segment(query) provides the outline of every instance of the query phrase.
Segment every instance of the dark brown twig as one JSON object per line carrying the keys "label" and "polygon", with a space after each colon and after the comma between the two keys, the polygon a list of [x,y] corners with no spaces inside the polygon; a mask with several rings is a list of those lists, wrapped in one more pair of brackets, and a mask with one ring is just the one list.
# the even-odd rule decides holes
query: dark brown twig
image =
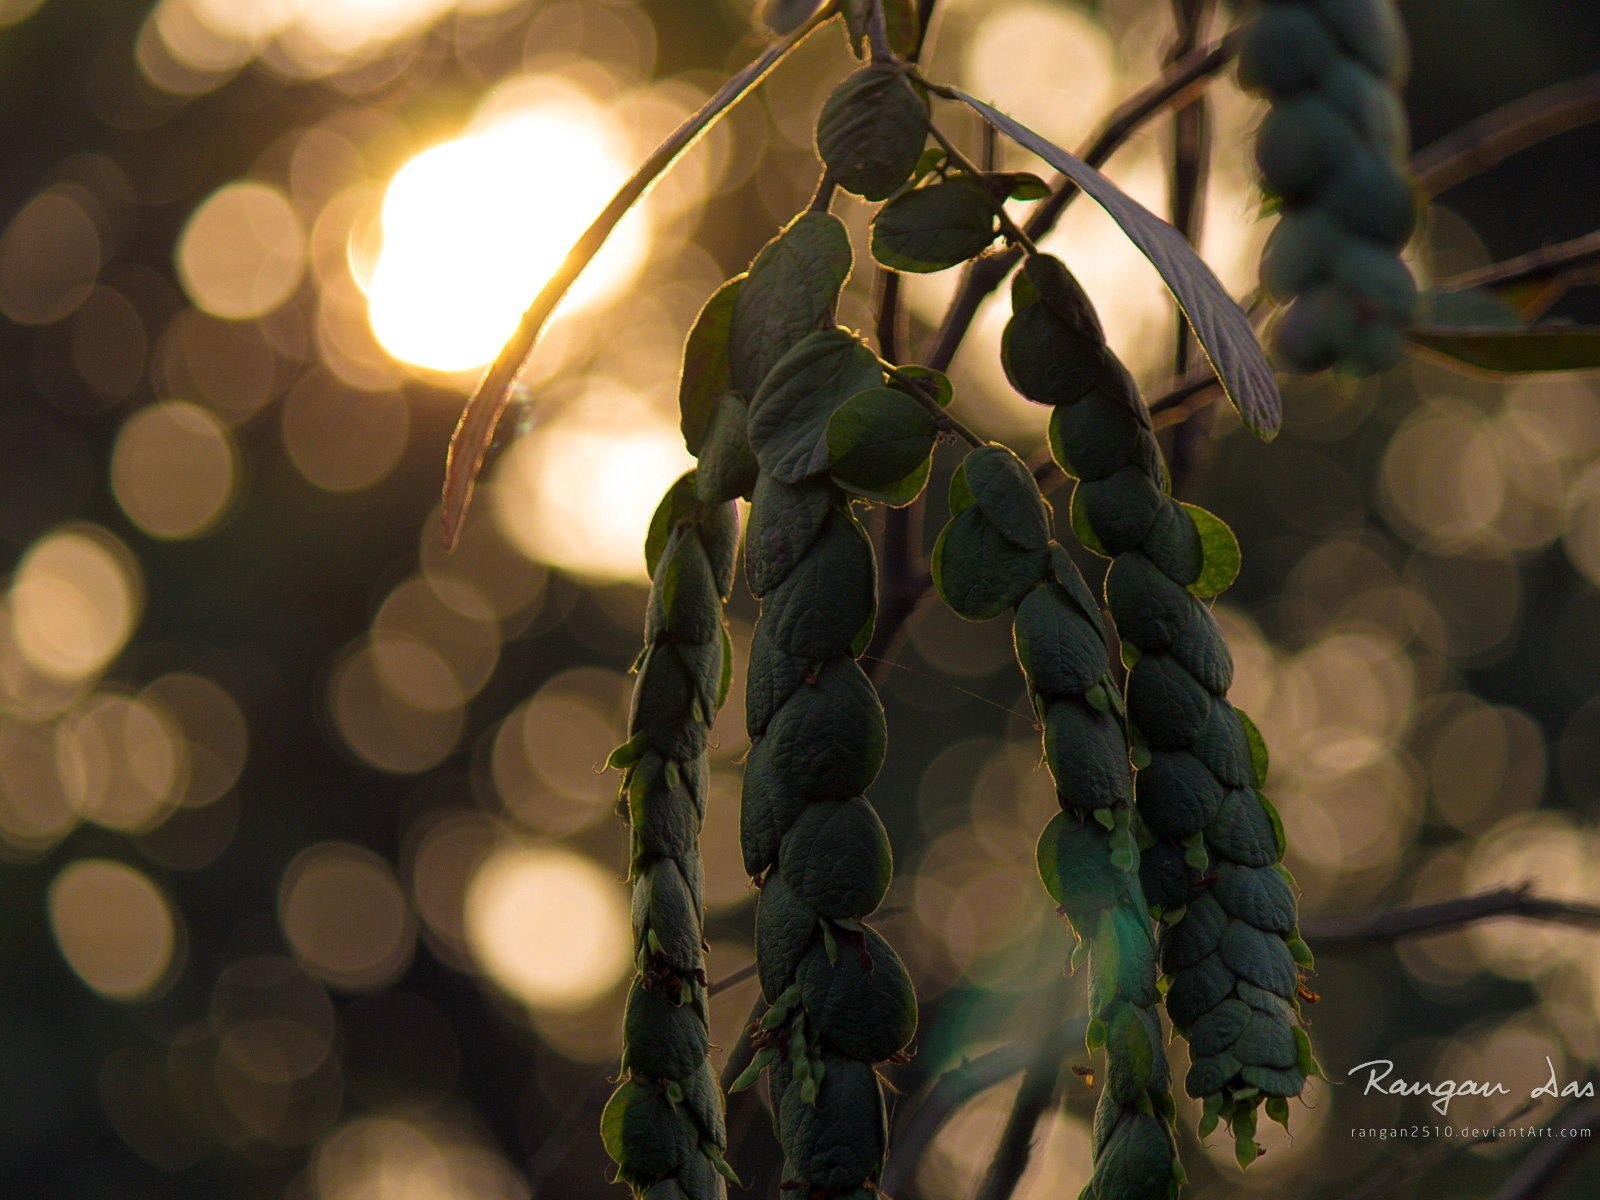
{"label": "dark brown twig", "polygon": [[1565,242],[1559,243],[1452,277],[1438,284],[1440,291],[1456,291],[1470,288],[1505,287],[1564,279],[1592,272],[1600,263],[1600,230]]}
{"label": "dark brown twig", "polygon": [[[1197,249],[1202,228],[1211,149],[1211,113],[1204,93],[1197,93],[1174,109],[1169,179],[1171,224]],[[1206,462],[1214,420],[1214,408],[1208,404],[1188,416],[1175,427],[1169,459],[1173,495],[1186,495]],[[1178,33],[1167,59],[1168,67],[1193,53],[1212,8],[1211,0],[1170,0]],[[1183,313],[1175,313],[1174,375],[1183,377],[1192,365],[1195,342]]]}
{"label": "dark brown twig", "polygon": [[1446,932],[1481,920],[1509,917],[1570,925],[1589,929],[1600,928],[1600,906],[1579,902],[1558,900],[1533,894],[1531,882],[1522,885],[1426,904],[1386,908],[1372,911],[1307,918],[1302,926],[1306,938],[1319,946],[1384,942],[1414,936]]}
{"label": "dark brown twig", "polygon": [[1069,1043],[1059,1025],[1051,1034],[1038,1043],[1034,1056],[1028,1065],[987,1171],[976,1194],[976,1200],[1010,1200],[1030,1164],[1035,1142],[1035,1133],[1040,1121],[1057,1096],[1066,1066]]}
{"label": "dark brown twig", "polygon": [[1526,148],[1600,118],[1600,71],[1580,78],[1561,82],[1505,105],[1453,131],[1414,155],[1411,168],[1423,190],[1433,197],[1493,167]]}
{"label": "dark brown twig", "polygon": [[[1036,1037],[1004,1045],[961,1063],[942,1073],[908,1108],[891,1143],[891,1153],[879,1190],[887,1195],[904,1195],[922,1155],[944,1124],[963,1104],[995,1085],[1026,1069],[1037,1053],[1040,1039]],[[1065,1045],[1083,1037],[1086,1023],[1083,1017],[1064,1023],[1059,1032]],[[1053,1029],[1047,1036],[1054,1037],[1059,1033]]]}
{"label": "dark brown twig", "polygon": [[1542,1144],[1529,1154],[1495,1194],[1494,1200],[1532,1200],[1547,1195],[1583,1154],[1593,1148],[1595,1140],[1593,1134],[1600,1129],[1600,1101],[1591,1101],[1572,1110],[1562,1125],[1563,1130],[1571,1131]]}

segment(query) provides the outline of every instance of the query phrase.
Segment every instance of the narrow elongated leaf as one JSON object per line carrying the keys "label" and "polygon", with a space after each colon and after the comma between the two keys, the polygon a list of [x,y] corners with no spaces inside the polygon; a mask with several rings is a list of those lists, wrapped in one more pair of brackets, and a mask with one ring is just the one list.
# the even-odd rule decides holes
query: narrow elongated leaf
{"label": "narrow elongated leaf", "polygon": [[1496,328],[1458,328],[1443,326],[1417,326],[1408,331],[1408,339],[1418,347],[1475,370],[1492,374],[1514,374],[1600,370],[1600,326],[1549,326],[1514,329]]}
{"label": "narrow elongated leaf", "polygon": [[1281,424],[1281,402],[1273,373],[1244,312],[1179,232],[1131,198],[1096,169],[991,106],[958,90],[949,93],[972,108],[989,123],[1075,182],[1106,211],[1159,272],[1194,331],[1224,389],[1248,428],[1264,439],[1274,438]]}

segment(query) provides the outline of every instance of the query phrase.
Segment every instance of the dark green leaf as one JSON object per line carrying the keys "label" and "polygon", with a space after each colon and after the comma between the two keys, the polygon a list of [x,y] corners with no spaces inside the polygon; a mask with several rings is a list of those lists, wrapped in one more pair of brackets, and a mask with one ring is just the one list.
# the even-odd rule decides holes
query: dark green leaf
{"label": "dark green leaf", "polygon": [[881,386],[853,395],[832,414],[827,426],[827,445],[831,473],[837,481],[851,490],[880,489],[909,477],[928,460],[937,435],[933,416],[923,404],[898,391]]}
{"label": "dark green leaf", "polygon": [[905,193],[881,208],[872,225],[872,253],[879,263],[896,271],[923,273],[943,270],[980,255],[990,246],[997,234],[996,217],[989,203],[970,179],[956,177]]}
{"label": "dark green leaf", "polygon": [[875,202],[887,199],[908,182],[919,161],[927,137],[928,117],[924,99],[915,91],[903,69],[892,64],[874,63],[852,74],[835,89],[820,113],[816,136],[819,154],[837,184],[846,190]]}
{"label": "dark green leaf", "polygon": [[984,175],[985,181],[1001,199],[1009,199],[1021,201],[1036,201],[1047,197],[1052,193],[1048,184],[1037,175],[1027,172],[995,172]]}
{"label": "dark green leaf", "polygon": [[1275,436],[1281,423],[1281,403],[1273,372],[1244,313],[1182,235],[1135,201],[1094,168],[989,105],[959,91],[954,94],[1002,132],[1070,178],[1107,211],[1133,243],[1156,267],[1196,334],[1224,388],[1248,427],[1264,440]]}
{"label": "dark green leaf", "polygon": [[1241,710],[1236,708],[1235,712],[1244,731],[1249,744],[1254,772],[1254,785],[1258,788],[1265,787],[1269,769],[1269,751],[1264,738],[1253,720]]}
{"label": "dark green leaf", "polygon": [[970,494],[985,517],[1007,540],[1024,549],[1042,549],[1050,543],[1050,528],[1046,505],[1030,470],[1009,448],[996,444],[990,444],[973,450],[963,462],[962,475],[963,495]]}
{"label": "dark green leaf", "polygon": [[645,548],[647,571],[653,577],[663,551],[674,528],[680,523],[694,520],[698,509],[695,472],[691,471],[681,476],[666,493],[654,514],[647,533]]}
{"label": "dark green leaf", "polygon": [[932,576],[941,597],[951,609],[966,620],[988,620],[1018,603],[1048,570],[1049,556],[1046,549],[1023,549],[1008,539],[973,505],[955,514],[939,535],[931,560]]}
{"label": "dark green leaf", "polygon": [[1199,578],[1189,586],[1189,590],[1198,597],[1207,598],[1218,595],[1233,583],[1241,566],[1241,555],[1237,540],[1231,528],[1219,517],[1200,507],[1186,503],[1182,505],[1193,521],[1200,535],[1203,558],[1203,564]]}
{"label": "dark green leaf", "polygon": [[686,339],[679,390],[680,420],[686,445],[692,454],[699,455],[702,440],[719,396],[731,387],[729,336],[736,300],[745,277],[739,276],[723,284],[704,305]]}
{"label": "dark green leaf", "polygon": [[838,328],[812,333],[795,345],[773,368],[752,402],[748,425],[750,441],[763,470],[781,482],[793,483],[828,470],[827,428],[833,413],[849,398],[883,382],[877,356],[853,335]]}
{"label": "dark green leaf", "polygon": [[832,324],[832,312],[854,260],[849,238],[841,222],[826,212],[807,212],[798,217],[759,252],[736,299],[729,334],[729,349],[734,386],[746,398],[754,397],[771,368],[803,337]]}
{"label": "dark green leaf", "polygon": [[1600,370],[1600,326],[1533,326],[1519,329],[1414,326],[1406,333],[1412,344],[1478,371],[1495,375]]}

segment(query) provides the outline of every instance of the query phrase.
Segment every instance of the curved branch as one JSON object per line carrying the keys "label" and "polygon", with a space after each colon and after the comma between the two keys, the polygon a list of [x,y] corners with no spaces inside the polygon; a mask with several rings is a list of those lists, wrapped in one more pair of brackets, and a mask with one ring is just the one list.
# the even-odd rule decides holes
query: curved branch
{"label": "curved branch", "polygon": [[1509,917],[1563,924],[1586,929],[1600,929],[1600,906],[1582,902],[1564,901],[1532,894],[1532,883],[1515,886],[1443,901],[1307,919],[1302,925],[1306,938],[1325,947],[1332,944],[1394,941],[1406,937],[1446,932],[1481,920]]}
{"label": "curved branch", "polygon": [[834,5],[826,5],[800,28],[772,46],[736,74],[663,141],[622,186],[569,251],[558,269],[538,293],[463,409],[447,452],[442,502],[442,519],[446,545],[454,548],[482,466],[497,427],[509,403],[517,379],[547,323],[570,287],[600,250],[609,235],[667,167],[807,37],[834,15]]}
{"label": "curved branch", "polygon": [[1502,287],[1551,281],[1600,267],[1600,230],[1565,242],[1559,243],[1452,277],[1438,285],[1440,291],[1456,291],[1478,287]]}
{"label": "curved branch", "polygon": [[1562,1124],[1562,1129],[1572,1131],[1541,1145],[1523,1161],[1494,1196],[1494,1200],[1534,1200],[1547,1194],[1584,1153],[1594,1147],[1593,1133],[1600,1130],[1600,1101],[1592,1101],[1576,1108]]}
{"label": "curved branch", "polygon": [[1421,187],[1434,197],[1533,145],[1600,119],[1600,71],[1580,78],[1559,83],[1502,106],[1448,134],[1413,156],[1411,165]]}
{"label": "curved branch", "polygon": [[[1026,1069],[1038,1053],[1040,1039],[1036,1037],[1004,1045],[950,1068],[929,1085],[908,1112],[891,1142],[893,1149],[879,1189],[886,1195],[904,1194],[924,1151],[945,1123],[964,1103],[991,1087]],[[1083,1037],[1087,1021],[1080,1017],[1052,1030],[1046,1037],[1061,1036],[1064,1045]]]}

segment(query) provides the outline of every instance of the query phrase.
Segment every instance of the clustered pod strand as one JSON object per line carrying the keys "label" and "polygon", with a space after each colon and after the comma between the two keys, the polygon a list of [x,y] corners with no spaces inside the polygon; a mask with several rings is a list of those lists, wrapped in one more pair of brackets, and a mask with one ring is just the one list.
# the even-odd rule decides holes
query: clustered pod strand
{"label": "clustered pod strand", "polygon": [[1175,1195],[1184,1179],[1171,1130],[1175,1111],[1158,1007],[1156,944],[1138,872],[1127,734],[1118,691],[1110,675],[1107,635],[1097,605],[1074,564],[1051,535],[1051,512],[1027,466],[1006,448],[993,444],[971,451],[951,480],[951,516],[934,549],[934,576],[941,595],[959,616],[980,621],[1012,609],[1014,644],[1044,736],[1046,762],[1054,778],[1061,808],[1041,835],[1037,859],[1046,886],[1080,937],[1090,965],[1090,1049],[1106,1048],[1105,1084],[1096,1109],[1092,1145],[1095,1166],[1082,1200],[1158,1200]]}
{"label": "clustered pod strand", "polygon": [[1398,93],[1407,68],[1407,39],[1392,0],[1264,0],[1244,33],[1240,57],[1241,82],[1268,97],[1272,105],[1257,134],[1256,154],[1265,189],[1279,200],[1283,213],[1262,257],[1262,283],[1269,293],[1290,305],[1272,329],[1273,350],[1283,367],[1305,374],[1333,367],[1364,376],[1396,364],[1418,299],[1415,282],[1399,255],[1414,228],[1415,204],[1405,165],[1408,143],[1407,124]]}
{"label": "clustered pod strand", "polygon": [[1232,658],[1201,593],[1214,594],[1232,580],[1214,578],[1207,546],[1232,537],[1216,518],[1171,498],[1149,417],[1128,371],[1110,350],[1086,295],[1058,259],[1031,255],[1016,279],[1003,353],[1007,376],[1025,397],[1052,406],[1051,443],[1055,460],[1078,481],[1072,502],[1072,527],[1090,549],[1111,559],[1104,591],[1129,667],[1125,699],[1136,768],[1136,808],[1152,838],[1140,867],[1146,898],[1162,916],[1161,963],[1168,982],[1166,1002],[1173,1025],[1191,1041],[1188,1094],[1206,1100],[1204,1132],[1226,1119],[1235,1133],[1241,1163],[1254,1159],[1256,1112],[1265,1099],[1271,1117],[1287,1121],[1287,1098],[1299,1095],[1315,1063],[1298,1018],[1299,965],[1309,965],[1309,953],[1298,936],[1296,892],[1283,866],[1282,827],[1260,788],[1264,771],[1258,736],[1225,697],[1232,678]]}
{"label": "clustered pod strand", "polygon": [[726,1167],[723,1100],[708,1058],[708,999],[704,967],[702,873],[698,839],[705,812],[709,777],[707,745],[711,723],[727,692],[730,660],[722,608],[732,586],[738,536],[737,513],[731,498],[701,499],[693,470],[672,486],[657,512],[646,551],[652,579],[643,651],[638,662],[628,741],[613,754],[611,764],[624,770],[620,801],[631,829],[632,920],[637,970],[626,1002],[622,1078],[601,1119],[606,1149],[635,1195],[654,1200],[724,1200]]}
{"label": "clustered pod strand", "polygon": [[[857,660],[874,624],[876,578],[872,547],[841,488],[828,477],[827,422],[844,401],[884,383],[879,360],[855,335],[831,325],[831,311],[848,270],[848,240],[837,218],[813,211],[798,219],[758,256],[744,287],[763,291],[770,307],[731,322],[730,347],[736,379],[741,361],[765,372],[748,405],[748,438],[758,464],[745,552],[747,582],[761,604],[748,670],[746,713],[750,743],[741,808],[741,840],[746,869],[759,885],[756,952],[760,985],[769,1008],[753,1035],[757,1053],[740,1086],[769,1066],[774,1119],[785,1157],[784,1187],[814,1200],[865,1200],[876,1188],[887,1145],[886,1106],[875,1064],[898,1055],[916,1032],[916,1006],[909,974],[887,941],[865,922],[887,891],[892,871],[889,837],[864,793],[882,765],[886,736],[883,707]],[[843,270],[831,250],[841,245],[846,253]]]}

